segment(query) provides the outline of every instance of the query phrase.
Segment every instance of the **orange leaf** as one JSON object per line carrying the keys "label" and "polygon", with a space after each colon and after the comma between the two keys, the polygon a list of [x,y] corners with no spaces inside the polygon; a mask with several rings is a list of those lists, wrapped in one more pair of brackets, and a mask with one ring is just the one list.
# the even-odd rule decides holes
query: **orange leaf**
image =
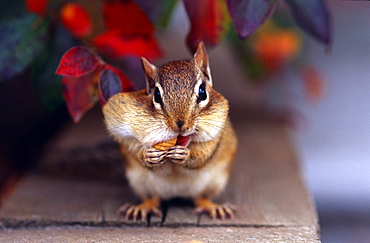
{"label": "orange leaf", "polygon": [[47,8],[48,2],[50,0],[25,0],[26,9],[30,12],[32,12],[42,16],[45,16]]}
{"label": "orange leaf", "polygon": [[303,80],[305,89],[305,97],[312,101],[316,101],[323,97],[323,93],[324,95],[325,84],[320,74],[315,69],[311,67],[308,67],[303,70],[301,75],[302,75]]}
{"label": "orange leaf", "polygon": [[263,63],[269,71],[274,71],[279,70],[281,66],[294,59],[298,53],[301,47],[301,39],[298,32],[291,30],[281,30],[279,31],[265,32],[257,33],[256,38],[252,46],[258,57]]}
{"label": "orange leaf", "polygon": [[92,24],[91,19],[88,13],[81,5],[77,3],[72,2],[70,3],[66,3],[62,8],[60,14],[61,21],[64,26],[70,31],[72,35],[78,38],[82,38],[85,37],[91,33],[92,29]]}

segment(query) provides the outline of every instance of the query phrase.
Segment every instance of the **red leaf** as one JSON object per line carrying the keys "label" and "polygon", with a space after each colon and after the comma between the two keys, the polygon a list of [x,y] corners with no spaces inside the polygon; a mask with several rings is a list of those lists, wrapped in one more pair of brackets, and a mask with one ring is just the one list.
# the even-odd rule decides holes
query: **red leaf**
{"label": "red leaf", "polygon": [[190,0],[183,0],[187,13],[190,19],[191,25],[191,29],[189,34],[187,38],[187,42],[190,48],[195,51],[199,43],[202,41],[208,46],[212,46],[216,45],[224,38],[227,33],[230,26],[231,19],[228,13],[226,4],[224,0],[200,0],[196,1]]}
{"label": "red leaf", "polygon": [[70,2],[71,3],[66,3],[62,8],[60,14],[61,21],[64,26],[70,31],[72,35],[78,38],[80,38],[85,37],[91,33],[92,29],[92,24],[91,19],[87,11],[80,5],[78,3]]}
{"label": "red leaf", "polygon": [[30,12],[32,12],[42,16],[45,16],[47,8],[47,7],[49,0],[25,0],[26,9]]}
{"label": "red leaf", "polygon": [[104,15],[105,25],[110,30],[120,30],[121,35],[130,35],[135,34],[148,35],[152,35],[154,32],[154,28],[152,24],[148,18],[142,10],[138,6],[134,1],[130,0],[121,1],[119,0],[113,0],[109,1],[104,1],[103,11]]}
{"label": "red leaf", "polygon": [[140,57],[143,56],[150,60],[154,60],[162,55],[162,52],[156,41],[154,37],[150,36],[136,35],[125,35],[121,32],[116,30],[109,30],[98,36],[94,38],[93,42],[98,51],[110,57],[114,58],[118,58],[128,56],[136,56]]}
{"label": "red leaf", "polygon": [[67,76],[72,76],[76,77],[80,76],[85,75],[94,71],[98,66],[103,64],[99,57],[92,53],[88,48],[81,46],[77,46],[69,49],[62,57],[59,66],[56,71],[56,74]]}
{"label": "red leaf", "polygon": [[102,69],[100,68],[94,71],[82,76],[75,77],[71,76],[63,76],[62,81],[62,90],[63,96],[66,102],[67,108],[74,122],[78,123],[82,117],[84,113],[94,106],[94,105],[98,100],[97,86],[99,75]]}
{"label": "red leaf", "polygon": [[276,0],[226,0],[230,15],[233,20],[237,34],[242,39],[246,38],[252,34],[271,16],[275,9],[276,4]]}

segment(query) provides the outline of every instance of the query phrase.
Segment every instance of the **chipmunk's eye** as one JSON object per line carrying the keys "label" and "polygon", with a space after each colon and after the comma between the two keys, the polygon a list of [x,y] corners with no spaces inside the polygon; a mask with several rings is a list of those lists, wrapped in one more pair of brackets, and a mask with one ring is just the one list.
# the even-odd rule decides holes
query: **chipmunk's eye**
{"label": "chipmunk's eye", "polygon": [[159,89],[157,86],[154,92],[154,101],[157,103],[161,104],[162,102],[161,94]]}
{"label": "chipmunk's eye", "polygon": [[205,87],[205,82],[201,82],[203,83],[199,86],[198,96],[198,100],[201,101],[205,100],[207,99],[207,95]]}

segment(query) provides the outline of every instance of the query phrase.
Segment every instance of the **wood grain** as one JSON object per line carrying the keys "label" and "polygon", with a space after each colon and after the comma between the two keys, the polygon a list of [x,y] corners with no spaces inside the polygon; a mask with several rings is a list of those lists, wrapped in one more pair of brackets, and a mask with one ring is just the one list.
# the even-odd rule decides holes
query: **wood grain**
{"label": "wood grain", "polygon": [[[217,198],[216,202],[229,202],[237,207],[235,219],[222,221],[212,221],[205,216],[201,217],[200,223],[201,227],[197,227],[197,218],[191,205],[179,206],[169,205],[165,222],[161,226],[161,218],[152,218],[152,229],[141,228],[145,223],[125,222],[116,212],[119,206],[127,202],[135,203],[139,202],[125,180],[105,180],[95,178],[85,179],[47,174],[31,174],[24,178],[14,192],[4,203],[0,211],[0,223],[3,228],[7,228],[6,232],[16,232],[27,235],[27,229],[17,229],[21,226],[32,227],[51,227],[53,234],[60,235],[73,233],[69,238],[72,242],[75,234],[90,235],[99,239],[105,235],[119,237],[120,232],[133,243],[137,239],[161,239],[161,234],[166,234],[166,242],[176,242],[177,238],[184,242],[197,239],[206,242],[218,238],[217,242],[268,242],[274,240],[280,240],[286,242],[319,242],[317,215],[313,202],[302,180],[297,156],[287,130],[283,125],[270,122],[257,122],[239,116],[233,119],[240,142],[239,150],[231,178],[225,192]],[[59,143],[68,148],[68,138],[76,147],[76,141],[69,137],[73,134],[67,132],[67,137],[59,136]],[[110,140],[104,134],[101,139],[95,138],[96,143]],[[38,231],[34,234],[35,240],[44,234]],[[83,227],[72,227],[73,225],[92,226],[100,226],[95,228]],[[100,133],[93,127],[95,135]],[[11,233],[6,233],[4,237],[10,237]],[[58,147],[58,140],[53,144]],[[106,228],[114,226],[119,228]]]}
{"label": "wood grain", "polygon": [[0,232],[2,241],[10,243],[15,242],[27,242],[31,243],[48,242],[113,242],[141,242],[157,242],[176,243],[180,242],[187,243],[195,243],[218,242],[222,243],[231,242],[256,242],[261,243],[276,242],[313,243],[320,242],[314,228],[306,227],[262,227],[258,228],[252,227],[197,227],[163,228],[154,227],[150,228],[142,227],[91,227],[69,226],[62,227],[57,226],[42,228],[33,228],[5,229]]}

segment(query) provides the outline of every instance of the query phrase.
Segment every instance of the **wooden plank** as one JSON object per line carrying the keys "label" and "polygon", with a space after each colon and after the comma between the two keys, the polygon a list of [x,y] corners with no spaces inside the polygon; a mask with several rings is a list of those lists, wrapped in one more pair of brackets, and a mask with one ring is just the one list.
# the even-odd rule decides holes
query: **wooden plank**
{"label": "wooden plank", "polygon": [[48,242],[112,242],[138,242],[142,243],[149,242],[164,242],[168,243],[175,242],[193,243],[218,242],[257,242],[261,243],[270,242],[316,243],[320,242],[314,228],[306,227],[269,227],[265,228],[245,227],[193,227],[171,228],[163,228],[154,227],[150,228],[142,227],[82,227],[78,226],[58,227],[53,226],[44,228],[30,228],[6,229],[0,230],[0,234],[2,242],[27,242],[31,243]]}
{"label": "wooden plank", "polygon": [[1,219],[1,224],[5,227],[30,226],[37,226],[69,223],[92,224],[101,221],[103,216],[101,206],[107,195],[112,196],[118,189],[117,187],[113,188],[109,185],[105,183],[100,183],[88,181],[67,180],[63,179],[32,175],[24,178],[18,188],[3,205],[0,211]]}
{"label": "wooden plank", "polygon": [[[226,191],[217,199],[218,203],[227,201],[237,206],[238,210],[235,219],[223,222],[222,224],[237,225],[294,226],[316,225],[317,221],[315,210],[302,182],[293,148],[287,141],[288,137],[281,126],[275,125],[253,124],[244,124],[243,129],[239,129],[238,133],[241,138],[241,144],[232,176]],[[133,202],[137,201],[127,184],[117,184],[94,181],[72,180],[38,177],[29,177],[21,184],[19,189],[3,206],[2,215],[8,211],[7,215],[24,215],[31,219],[31,215],[38,215],[39,220],[54,221],[90,222],[94,224],[99,224],[103,209],[106,221],[114,225],[120,219],[114,214],[119,205],[127,200]],[[170,208],[167,224],[171,225],[180,222],[176,214],[184,224],[193,224],[197,221],[191,213],[185,215],[178,210]],[[203,217],[202,224],[213,225],[215,222]],[[35,211],[26,213],[29,209]],[[216,225],[222,223],[217,220]],[[26,211],[19,211],[20,208]],[[58,214],[61,210],[63,214]]]}
{"label": "wooden plank", "polygon": [[112,181],[123,181],[124,177],[124,173],[118,145],[108,134],[103,123],[103,116],[100,107],[90,110],[79,124],[75,124],[71,121],[67,122],[54,139],[50,141],[39,161],[39,168],[44,174],[48,174],[54,176],[65,176],[79,178],[89,178],[102,179]]}
{"label": "wooden plank", "polygon": [[[201,218],[201,228],[194,227],[197,223],[197,217],[193,214],[193,207],[180,207],[170,206],[163,226],[169,230],[175,227],[187,231],[190,225],[189,232],[193,231],[204,230],[204,236],[208,236],[205,229],[215,229],[212,234],[208,233],[210,238],[220,229],[228,229],[235,230],[229,235],[235,237],[239,234],[244,237],[248,237],[249,232],[254,235],[261,235],[261,240],[273,239],[268,235],[279,237],[301,237],[313,240],[303,242],[317,242],[318,236],[318,226],[315,208],[301,178],[298,161],[294,148],[284,127],[276,123],[252,121],[243,116],[244,112],[238,112],[238,117],[232,117],[240,142],[239,151],[230,181],[225,192],[216,199],[217,202],[230,202],[237,207],[236,217],[232,220],[220,221],[212,221],[205,217]],[[72,174],[67,177],[59,176],[51,173],[47,175],[43,174],[30,175],[22,180],[15,192],[5,201],[0,211],[0,223],[4,228],[24,226],[66,226],[72,225],[117,226],[144,226],[145,223],[126,222],[115,212],[121,204],[128,202],[136,203],[140,200],[133,194],[126,181],[113,179],[109,180],[95,179],[75,179]],[[103,131],[92,126],[95,138],[94,144],[88,137],[92,136],[88,129],[84,131],[92,148],[98,148],[94,145],[110,140]],[[67,139],[62,137],[62,142],[56,143],[55,147],[67,149],[76,147],[78,143],[69,136],[76,136],[67,129]],[[152,225],[160,226],[160,219],[152,218]],[[76,166],[83,170],[88,164],[84,162]],[[99,168],[104,169],[104,156],[100,162]],[[154,228],[154,232],[160,232],[164,229]],[[103,128],[100,123],[96,123],[99,127]],[[117,164],[120,158],[115,158]],[[150,236],[143,234],[144,238]],[[98,134],[104,134],[101,138]],[[99,231],[104,229],[95,228]],[[213,226],[208,228],[204,226]]]}

